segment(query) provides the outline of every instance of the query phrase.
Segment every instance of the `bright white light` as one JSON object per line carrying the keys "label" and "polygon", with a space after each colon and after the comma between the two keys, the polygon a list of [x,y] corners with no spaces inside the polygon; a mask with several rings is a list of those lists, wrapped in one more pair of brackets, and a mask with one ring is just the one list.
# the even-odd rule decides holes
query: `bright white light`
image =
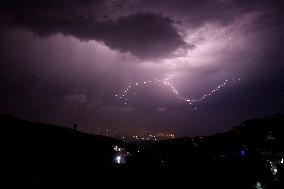
{"label": "bright white light", "polygon": [[257,181],[257,183],[255,187],[258,189],[262,189],[261,182]]}
{"label": "bright white light", "polygon": [[274,168],[273,170],[273,174],[276,174],[277,172],[277,168]]}
{"label": "bright white light", "polygon": [[119,154],[118,157],[117,155],[115,159],[116,163],[120,164],[121,162],[121,156]]}
{"label": "bright white light", "polygon": [[281,164],[283,164],[283,157],[281,160]]}
{"label": "bright white light", "polygon": [[[116,146],[113,147],[114,150],[119,152],[122,151],[122,148],[121,148],[116,145]],[[123,136],[123,138],[124,138],[124,137]]]}

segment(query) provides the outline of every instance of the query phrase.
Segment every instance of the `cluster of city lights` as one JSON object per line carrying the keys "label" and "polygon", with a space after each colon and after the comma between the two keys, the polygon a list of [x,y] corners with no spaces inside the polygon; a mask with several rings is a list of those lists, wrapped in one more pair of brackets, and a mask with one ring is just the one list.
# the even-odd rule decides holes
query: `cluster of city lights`
{"label": "cluster of city lights", "polygon": [[175,137],[175,135],[171,133],[167,134],[161,133],[157,134],[146,134],[134,135],[133,134],[132,139],[136,140],[145,141],[159,141],[163,140],[174,139]]}
{"label": "cluster of city lights", "polygon": [[126,157],[130,155],[132,155],[124,148],[118,146],[118,145],[115,145],[114,147],[113,145],[113,149],[115,152],[116,153],[114,157],[114,163],[119,164],[125,164],[126,162]]}
{"label": "cluster of city lights", "polygon": [[278,159],[274,160],[266,160],[269,161],[270,165],[270,168],[273,175],[276,175],[278,171],[278,168],[277,167],[282,164],[284,163],[284,158],[279,159],[281,160]]}
{"label": "cluster of city lights", "polygon": [[137,82],[133,82],[129,83],[128,87],[120,94],[115,94],[115,99],[120,101],[127,106],[128,102],[128,97],[131,95],[135,95],[136,93],[136,89],[143,86],[153,84],[158,84],[168,88],[178,99],[180,99],[184,101],[190,105],[195,105],[202,102],[206,99],[218,92],[230,84],[236,84],[240,82],[240,78],[236,79],[228,80],[226,80],[220,84],[214,89],[198,98],[188,98],[180,94],[179,92],[174,85],[170,82],[170,77],[163,79],[156,79],[147,81]]}
{"label": "cluster of city lights", "polygon": [[[94,134],[99,135],[116,138],[125,141],[158,141],[171,139],[175,138],[175,134],[174,134],[170,132],[157,132],[159,133],[154,132],[150,132],[144,131],[134,133],[136,134],[130,135],[124,135],[117,131],[109,129],[96,128],[96,129],[94,132]],[[123,151],[123,148],[119,148],[118,146],[113,146],[114,150],[118,152],[121,151]]]}

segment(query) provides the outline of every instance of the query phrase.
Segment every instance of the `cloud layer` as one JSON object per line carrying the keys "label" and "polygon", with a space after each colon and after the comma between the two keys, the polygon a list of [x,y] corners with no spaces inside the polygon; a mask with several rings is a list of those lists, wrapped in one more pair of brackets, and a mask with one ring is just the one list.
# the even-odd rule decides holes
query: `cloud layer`
{"label": "cloud layer", "polygon": [[100,41],[111,48],[124,52],[129,52],[141,59],[155,59],[169,56],[178,49],[185,47],[185,43],[177,28],[174,26],[175,22],[170,18],[158,13],[144,12],[139,12],[125,16],[121,16],[114,19],[100,18],[103,13],[100,9],[104,4],[100,1],[52,1],[36,1],[30,0],[25,2],[19,1],[5,2],[2,6],[2,16],[9,16],[7,21],[10,26],[17,27],[24,27],[43,37],[53,35],[57,33],[61,33],[65,35],[71,35],[85,41],[92,40]]}

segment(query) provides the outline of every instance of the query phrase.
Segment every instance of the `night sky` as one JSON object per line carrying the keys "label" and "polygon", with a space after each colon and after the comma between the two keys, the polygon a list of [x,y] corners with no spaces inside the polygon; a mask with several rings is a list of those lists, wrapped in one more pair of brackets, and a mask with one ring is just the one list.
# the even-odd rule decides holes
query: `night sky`
{"label": "night sky", "polygon": [[0,5],[0,112],[17,116],[24,119],[70,127],[77,123],[81,131],[94,132],[97,127],[115,130],[125,134],[141,131],[171,132],[181,136],[207,135],[225,131],[247,119],[255,117],[261,117],[284,112],[284,3],[280,0],[134,0],[1,0]]}

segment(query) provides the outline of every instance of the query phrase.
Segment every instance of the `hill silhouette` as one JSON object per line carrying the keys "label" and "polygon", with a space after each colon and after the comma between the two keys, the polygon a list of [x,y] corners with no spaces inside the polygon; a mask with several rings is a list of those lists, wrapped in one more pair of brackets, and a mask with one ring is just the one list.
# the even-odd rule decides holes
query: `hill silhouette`
{"label": "hill silhouette", "polygon": [[[253,188],[257,181],[264,183],[266,188],[283,188],[283,164],[279,164],[277,175],[272,175],[270,161],[277,162],[284,157],[284,116],[280,114],[261,119],[248,120],[226,132],[204,137],[186,137],[156,142],[126,143],[114,138],[83,133],[76,130],[48,124],[30,122],[8,115],[0,114],[1,133],[4,143],[3,155],[5,164],[9,167],[10,178],[19,178],[30,181],[35,185],[46,186],[69,186],[87,184],[97,185],[102,183],[106,186],[124,181],[140,183],[143,178],[143,184],[155,183],[159,186],[171,184],[176,185],[187,184],[196,188],[204,188],[209,182],[211,187],[226,188]],[[114,163],[114,158],[117,154],[114,149],[114,144],[123,147],[129,154],[126,159],[127,163],[122,165]]]}
{"label": "hill silhouette", "polygon": [[80,132],[71,129],[48,124],[36,123],[24,120],[8,115],[4,115],[0,115],[1,134],[5,144],[3,154],[6,161],[6,164],[13,176],[27,177],[31,180],[42,182],[44,180],[63,178],[73,178],[80,177],[81,174],[87,175],[86,172],[101,169],[116,168],[112,161],[115,154],[113,150],[113,145],[122,143],[120,141],[113,138],[102,136],[98,136]]}

